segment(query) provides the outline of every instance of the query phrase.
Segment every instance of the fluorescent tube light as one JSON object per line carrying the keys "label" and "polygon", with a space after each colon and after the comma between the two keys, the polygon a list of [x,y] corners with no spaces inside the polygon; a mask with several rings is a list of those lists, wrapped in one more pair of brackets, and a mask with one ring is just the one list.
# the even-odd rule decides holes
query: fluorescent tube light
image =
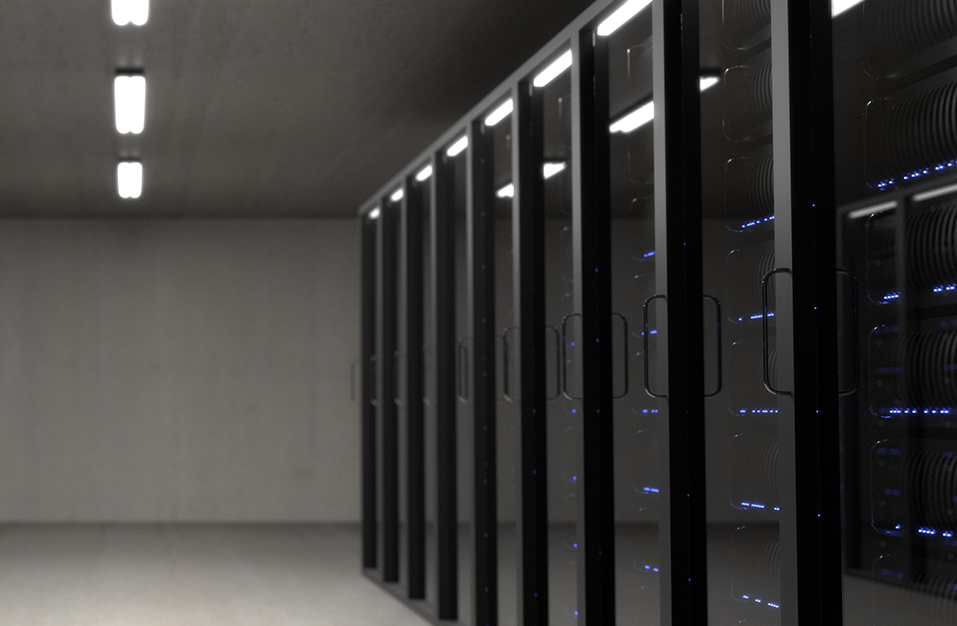
{"label": "fluorescent tube light", "polygon": [[514,109],[514,104],[512,99],[509,99],[489,115],[485,120],[485,125],[488,127],[492,127],[496,125],[511,114]]}
{"label": "fluorescent tube light", "polygon": [[654,103],[651,101],[625,116],[610,126],[610,132],[615,133],[630,133],[654,119]]}
{"label": "fluorescent tube light", "polygon": [[427,180],[432,176],[433,170],[432,166],[428,165],[417,173],[416,178],[417,182],[423,182]]}
{"label": "fluorescent tube light", "polygon": [[404,189],[400,188],[392,194],[390,198],[392,202],[397,203],[401,201],[404,197]]}
{"label": "fluorescent tube light", "polygon": [[832,0],[832,16],[836,17],[838,15],[863,2],[863,0]]}
{"label": "fluorescent tube light", "polygon": [[853,211],[848,214],[848,219],[853,220],[868,217],[875,214],[890,210],[896,209],[899,206],[897,200],[888,202],[865,208]]}
{"label": "fluorescent tube light", "polygon": [[468,137],[467,135],[462,137],[450,146],[447,150],[446,154],[450,157],[454,157],[461,153],[468,147],[469,143]]}
{"label": "fluorescent tube light", "polygon": [[612,34],[636,15],[643,9],[651,4],[652,0],[629,0],[598,26],[597,33],[599,36],[606,37]]}
{"label": "fluorescent tube light", "polygon": [[137,162],[122,162],[118,164],[117,173],[118,191],[121,198],[126,199],[136,199],[140,197],[142,192],[143,169],[141,163]]}
{"label": "fluorescent tube light", "polygon": [[139,134],[143,132],[145,124],[145,108],[146,84],[144,75],[128,75],[116,75],[114,87],[116,124],[117,131],[122,134]]}
{"label": "fluorescent tube light", "polygon": [[544,87],[565,71],[572,66],[573,58],[571,50],[568,50],[544,70],[534,78],[533,83],[534,87]]}
{"label": "fluorescent tube light", "polygon": [[497,191],[496,196],[499,198],[513,198],[515,194],[515,189],[514,184],[509,184]]}
{"label": "fluorescent tube light", "polygon": [[545,163],[543,169],[544,178],[547,179],[551,178],[566,169],[567,165],[565,162],[552,162],[550,163]]}
{"label": "fluorescent tube light", "polygon": [[380,216],[381,212],[379,207],[377,207],[373,209],[373,210],[369,212],[368,217],[373,220],[378,219]]}
{"label": "fluorescent tube light", "polygon": [[142,26],[147,22],[149,14],[149,0],[112,0],[112,15],[114,23],[120,26],[124,26],[131,23],[137,26]]}
{"label": "fluorescent tube light", "polygon": [[713,86],[717,84],[720,80],[720,78],[716,76],[705,76],[700,79],[700,91],[703,92]]}

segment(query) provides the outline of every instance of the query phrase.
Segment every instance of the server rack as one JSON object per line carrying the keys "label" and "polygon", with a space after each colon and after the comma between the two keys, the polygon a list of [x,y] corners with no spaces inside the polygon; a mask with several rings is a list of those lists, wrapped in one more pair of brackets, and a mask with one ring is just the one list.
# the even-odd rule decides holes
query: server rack
{"label": "server rack", "polygon": [[954,483],[957,445],[951,419],[954,403],[951,384],[955,269],[953,221],[955,217],[954,96],[957,77],[957,2],[905,4],[868,0],[834,18],[836,147],[843,156],[836,167],[838,247],[843,280],[839,290],[843,311],[841,368],[844,502],[847,540],[845,584],[860,613],[848,613],[847,623],[885,625],[909,622],[936,625],[957,623],[957,518],[957,487]]}
{"label": "server rack", "polygon": [[[368,574],[433,621],[469,624],[868,624],[957,624],[955,456],[951,420],[952,302],[957,290],[955,107],[957,4],[952,0],[926,2],[793,0],[657,0],[645,3],[599,0],[362,207],[363,251],[364,282],[363,401],[363,566]],[[402,347],[393,361],[400,410],[381,408],[385,355],[393,342]],[[606,20],[623,7],[637,7],[611,33]],[[386,268],[399,250],[403,261],[395,279]],[[393,340],[389,318],[405,316]]]}

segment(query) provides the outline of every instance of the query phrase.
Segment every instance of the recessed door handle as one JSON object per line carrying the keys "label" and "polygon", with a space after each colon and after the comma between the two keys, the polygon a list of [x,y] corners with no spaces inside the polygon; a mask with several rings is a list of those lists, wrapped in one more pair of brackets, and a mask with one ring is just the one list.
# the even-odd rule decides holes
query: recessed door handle
{"label": "recessed door handle", "polygon": [[518,326],[513,326],[504,330],[502,335],[503,351],[503,399],[507,402],[513,403],[518,399],[514,397],[510,388],[510,378],[511,374],[509,365],[510,361],[509,349],[510,351],[509,338],[510,334],[513,330],[517,330]]}
{"label": "recessed door handle", "polygon": [[398,406],[402,406],[402,402],[400,392],[399,379],[400,357],[401,354],[399,350],[395,350],[393,354],[393,367],[392,371],[393,381],[393,402]]}
{"label": "recessed door handle", "polygon": [[762,327],[763,347],[762,345],[763,377],[764,385],[768,391],[776,395],[783,396],[792,396],[791,392],[777,389],[771,382],[770,377],[769,334],[768,284],[773,276],[780,274],[786,274],[791,275],[791,270],[786,268],[779,268],[773,270],[764,276],[762,283]]}
{"label": "recessed door handle", "polygon": [[464,338],[460,338],[457,342],[458,372],[458,383],[457,385],[458,389],[457,398],[459,402],[464,404],[469,401],[469,379],[468,358],[469,352]]}
{"label": "recessed door handle", "polygon": [[650,380],[650,343],[649,338],[650,334],[649,321],[649,308],[651,303],[659,299],[666,301],[665,295],[656,295],[647,299],[643,305],[643,352],[644,374],[644,388],[646,393],[653,398],[666,398],[667,394],[660,394],[652,390]]}
{"label": "recessed door handle", "polygon": [[572,313],[563,318],[561,326],[561,354],[560,352],[561,360],[560,368],[561,374],[561,393],[569,400],[576,401],[583,399],[580,397],[572,396],[567,389],[567,345],[568,341],[567,328],[567,323],[570,319],[577,318],[581,318],[581,313]]}
{"label": "recessed door handle", "polygon": [[711,398],[717,396],[721,391],[723,387],[723,366],[722,325],[721,306],[719,300],[715,297],[705,294],[704,299],[712,301],[714,303],[716,311],[716,334],[717,348],[716,352],[717,364],[717,388],[713,393],[705,394],[705,398]]}

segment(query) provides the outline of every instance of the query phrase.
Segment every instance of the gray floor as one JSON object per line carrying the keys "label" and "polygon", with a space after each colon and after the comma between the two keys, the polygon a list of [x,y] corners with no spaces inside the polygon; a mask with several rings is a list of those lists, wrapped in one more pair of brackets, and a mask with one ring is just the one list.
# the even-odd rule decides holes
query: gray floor
{"label": "gray floor", "polygon": [[0,623],[4,626],[221,626],[293,626],[358,625],[420,626],[426,622],[360,574],[358,526],[240,525],[0,525]]}

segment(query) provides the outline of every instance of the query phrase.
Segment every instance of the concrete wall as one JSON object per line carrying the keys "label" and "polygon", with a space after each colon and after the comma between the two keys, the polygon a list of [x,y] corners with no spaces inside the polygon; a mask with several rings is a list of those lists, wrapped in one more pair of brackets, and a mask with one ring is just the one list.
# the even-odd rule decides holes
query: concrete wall
{"label": "concrete wall", "polygon": [[350,401],[350,363],[358,353],[358,228],[353,220],[291,221],[115,221],[0,221],[0,521],[353,521],[359,514],[359,433],[356,407]]}

